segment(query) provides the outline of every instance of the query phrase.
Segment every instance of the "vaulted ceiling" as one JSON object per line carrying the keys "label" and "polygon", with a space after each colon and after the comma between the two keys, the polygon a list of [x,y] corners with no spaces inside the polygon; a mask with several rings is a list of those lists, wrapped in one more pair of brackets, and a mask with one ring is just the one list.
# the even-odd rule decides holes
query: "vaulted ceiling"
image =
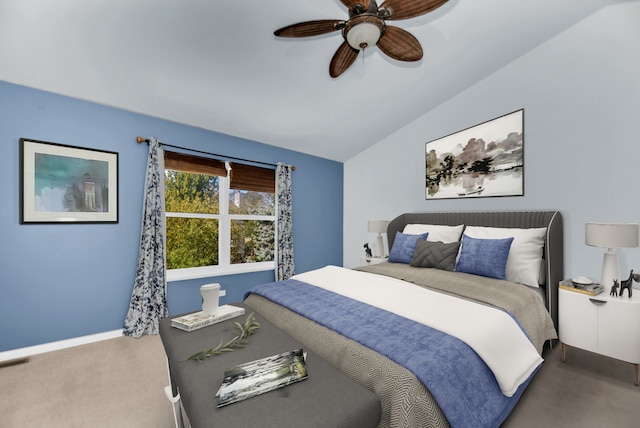
{"label": "vaulted ceiling", "polygon": [[423,59],[413,64],[389,59],[377,48],[367,49],[345,73],[336,79],[329,77],[329,62],[343,39],[340,32],[300,39],[275,38],[274,30],[297,22],[321,19],[348,19],[347,8],[338,0],[24,0],[0,0],[0,80],[19,84],[339,161],[348,159],[601,8],[625,0],[450,0],[444,6],[423,16],[386,23],[407,30],[419,40],[425,53]]}

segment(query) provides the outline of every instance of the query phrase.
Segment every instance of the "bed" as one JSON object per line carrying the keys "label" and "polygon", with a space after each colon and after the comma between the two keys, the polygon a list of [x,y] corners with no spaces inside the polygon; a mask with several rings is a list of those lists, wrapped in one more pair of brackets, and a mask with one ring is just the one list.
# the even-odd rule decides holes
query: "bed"
{"label": "bed", "polygon": [[389,261],[353,269],[331,266],[296,275],[288,280],[254,287],[244,296],[247,305],[355,380],[377,394],[381,402],[380,427],[501,426],[542,363],[542,348],[557,339],[557,287],[563,276],[562,216],[556,211],[405,213],[391,221],[387,230],[390,251]]}

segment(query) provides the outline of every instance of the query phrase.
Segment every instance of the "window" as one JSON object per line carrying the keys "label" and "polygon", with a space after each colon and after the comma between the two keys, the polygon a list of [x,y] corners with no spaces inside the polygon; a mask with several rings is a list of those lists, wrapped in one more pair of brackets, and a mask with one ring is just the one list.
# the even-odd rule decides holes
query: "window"
{"label": "window", "polygon": [[234,163],[226,163],[211,159],[165,151],[165,200],[167,243],[167,260],[168,280],[187,279],[215,275],[273,269],[275,246],[275,170]]}

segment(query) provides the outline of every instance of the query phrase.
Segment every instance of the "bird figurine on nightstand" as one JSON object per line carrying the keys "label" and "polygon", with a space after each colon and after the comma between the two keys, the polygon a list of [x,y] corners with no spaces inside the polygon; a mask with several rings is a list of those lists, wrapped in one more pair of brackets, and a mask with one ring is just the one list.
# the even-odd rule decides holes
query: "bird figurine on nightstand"
{"label": "bird figurine on nightstand", "polygon": [[364,244],[365,252],[366,257],[371,258],[372,256],[372,251],[370,247],[369,246],[368,242]]}

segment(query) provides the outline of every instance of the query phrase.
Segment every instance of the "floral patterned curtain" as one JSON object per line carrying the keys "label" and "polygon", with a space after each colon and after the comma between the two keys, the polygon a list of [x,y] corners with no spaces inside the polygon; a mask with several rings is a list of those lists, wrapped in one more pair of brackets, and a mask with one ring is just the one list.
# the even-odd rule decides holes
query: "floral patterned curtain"
{"label": "floral patterned curtain", "polygon": [[276,216],[276,280],[279,281],[287,279],[293,275],[295,270],[293,246],[292,217],[291,173],[291,166],[278,163],[276,170],[276,197],[277,201],[276,208],[277,209]]}
{"label": "floral patterned curtain", "polygon": [[166,238],[164,212],[165,208],[164,169],[164,154],[160,141],[154,138],[150,138],[145,183],[145,189],[142,224],[138,265],[129,310],[124,323],[124,335],[138,338],[144,334],[159,334],[159,321],[168,315],[166,296]]}

